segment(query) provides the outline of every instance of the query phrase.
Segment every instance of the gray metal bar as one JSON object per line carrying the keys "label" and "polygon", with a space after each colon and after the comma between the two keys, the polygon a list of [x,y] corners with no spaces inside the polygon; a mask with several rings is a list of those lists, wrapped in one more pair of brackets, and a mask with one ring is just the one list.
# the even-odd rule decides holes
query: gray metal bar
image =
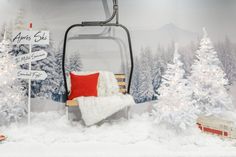
{"label": "gray metal bar", "polygon": [[[99,26],[99,25],[101,26],[110,22],[114,19],[115,16],[116,18],[118,15],[118,9],[117,0],[113,0],[113,12],[110,18],[109,18],[104,21],[86,21],[82,22],[82,25],[87,26]],[[117,25],[119,23],[118,18],[116,20]]]}

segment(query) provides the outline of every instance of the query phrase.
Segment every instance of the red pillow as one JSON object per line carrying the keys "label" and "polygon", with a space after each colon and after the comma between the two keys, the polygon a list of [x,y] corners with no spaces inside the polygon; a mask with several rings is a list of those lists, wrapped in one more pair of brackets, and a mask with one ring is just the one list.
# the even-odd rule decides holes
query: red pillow
{"label": "red pillow", "polygon": [[71,100],[77,97],[84,96],[97,96],[97,88],[99,73],[92,74],[88,75],[76,75],[72,73],[70,73],[71,85],[71,89],[70,94],[68,98],[70,100]]}

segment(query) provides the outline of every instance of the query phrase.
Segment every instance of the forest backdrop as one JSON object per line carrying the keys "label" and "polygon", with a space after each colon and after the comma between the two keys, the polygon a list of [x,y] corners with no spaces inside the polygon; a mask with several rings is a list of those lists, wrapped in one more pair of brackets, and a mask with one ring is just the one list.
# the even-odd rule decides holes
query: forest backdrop
{"label": "forest backdrop", "polygon": [[[173,56],[175,43],[179,43],[179,49],[186,72],[186,78],[189,74],[195,56],[194,52],[198,49],[201,36],[201,31],[202,27],[206,27],[213,42],[216,51],[229,81],[230,86],[236,81],[236,33],[234,29],[236,25],[234,20],[236,3],[232,0],[220,1],[205,0],[193,1],[181,0],[177,2],[173,0],[162,0],[145,2],[140,0],[121,1],[120,2],[120,21],[130,29],[134,53],[134,69],[131,92],[137,102],[143,102],[158,99],[159,94],[157,91],[162,81],[162,77],[165,72],[167,63],[171,63]],[[33,22],[33,28],[37,30],[50,30],[50,45],[45,46],[33,45],[33,51],[43,49],[48,52],[48,58],[32,63],[32,69],[37,70],[44,70],[48,75],[47,79],[43,81],[32,81],[32,97],[43,97],[57,101],[64,101],[65,95],[61,65],[63,36],[66,28],[75,23],[79,23],[84,20],[100,20],[105,18],[101,2],[97,0],[86,1],[81,0],[77,1],[71,0],[69,4],[66,0],[43,1],[29,0],[23,0],[19,1],[13,0],[2,0],[0,7],[1,11],[0,18],[0,41],[2,41],[5,30],[7,31],[7,38],[11,40],[11,33],[16,30],[27,29],[29,22]],[[112,70],[113,67],[119,67],[113,72],[120,72],[123,59],[118,58],[114,53],[107,53],[114,50],[114,45],[110,43],[89,43],[87,47],[80,48],[74,43],[72,46],[71,53],[67,56],[66,65],[67,71],[86,70],[91,70],[99,63],[99,67],[106,66],[104,69]],[[28,53],[29,49],[27,45],[14,46],[10,53],[15,56]],[[22,80],[22,85],[27,88],[27,81]],[[21,67],[27,69],[27,64]],[[120,38],[125,42],[126,38]],[[134,6],[129,9],[128,5]],[[104,52],[99,54],[95,51]],[[84,31],[89,33],[89,30]],[[111,65],[118,63],[118,65]]]}

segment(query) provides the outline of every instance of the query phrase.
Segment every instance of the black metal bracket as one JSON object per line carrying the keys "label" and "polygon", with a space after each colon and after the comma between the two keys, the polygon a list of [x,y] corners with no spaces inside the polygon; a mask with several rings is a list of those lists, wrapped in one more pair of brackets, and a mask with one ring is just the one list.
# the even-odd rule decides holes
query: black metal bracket
{"label": "black metal bracket", "polygon": [[113,12],[110,18],[107,19],[103,21],[86,21],[82,22],[82,25],[87,26],[102,26],[110,22],[116,17],[116,21],[117,25],[119,23],[118,14],[118,5],[117,0],[113,0]]}
{"label": "black metal bracket", "polygon": [[[67,99],[69,94],[67,84],[66,74],[65,65],[65,59],[67,42],[68,34],[71,29],[77,27],[90,27],[88,26],[95,27],[99,26],[104,27],[102,26],[111,27],[119,27],[123,29],[126,33],[128,41],[129,50],[130,54],[130,71],[129,78],[128,82],[127,93],[130,93],[131,81],[132,81],[133,67],[134,65],[133,60],[133,56],[131,40],[130,34],[128,29],[123,25],[119,24],[119,20],[118,11],[119,7],[118,6],[117,0],[113,0],[113,12],[111,16],[111,17],[106,20],[102,21],[85,21],[80,24],[76,24],[72,25],[66,30],[64,38],[63,50],[62,61],[62,67],[64,83],[66,95],[66,101]],[[115,17],[116,18],[116,22],[114,23],[112,23],[112,21]]]}

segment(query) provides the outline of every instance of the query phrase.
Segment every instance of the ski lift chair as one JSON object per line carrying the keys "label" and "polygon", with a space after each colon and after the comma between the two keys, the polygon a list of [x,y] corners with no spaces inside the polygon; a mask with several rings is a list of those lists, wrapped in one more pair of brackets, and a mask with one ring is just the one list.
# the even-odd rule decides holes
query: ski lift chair
{"label": "ski lift chair", "polygon": [[[76,40],[97,39],[95,40],[103,39],[112,40],[116,41],[119,46],[123,44],[123,40],[118,40],[115,38],[109,35],[111,30],[111,27],[118,27],[124,30],[127,36],[129,54],[130,62],[130,66],[129,73],[127,74],[121,73],[123,74],[115,74],[120,90],[121,93],[125,94],[129,94],[130,92],[131,83],[133,70],[133,55],[132,50],[131,39],[129,31],[124,25],[120,24],[119,25],[118,7],[117,0],[113,0],[113,12],[111,16],[106,20],[104,21],[87,21],[83,22],[80,24],[76,24],[72,25],[66,30],[64,38],[62,65],[64,83],[66,95],[66,112],[69,120],[69,109],[70,107],[74,107],[79,105],[76,100],[68,100],[69,92],[68,88],[66,71],[65,66],[65,62],[67,46],[67,40]],[[78,28],[87,27],[104,27],[104,29],[101,33],[95,34],[83,34],[75,36],[68,38],[68,34],[74,27],[80,27]],[[109,14],[108,5],[106,0],[102,0],[106,15]],[[128,116],[128,108],[127,110],[127,118]],[[115,22],[111,22],[115,19]]]}

